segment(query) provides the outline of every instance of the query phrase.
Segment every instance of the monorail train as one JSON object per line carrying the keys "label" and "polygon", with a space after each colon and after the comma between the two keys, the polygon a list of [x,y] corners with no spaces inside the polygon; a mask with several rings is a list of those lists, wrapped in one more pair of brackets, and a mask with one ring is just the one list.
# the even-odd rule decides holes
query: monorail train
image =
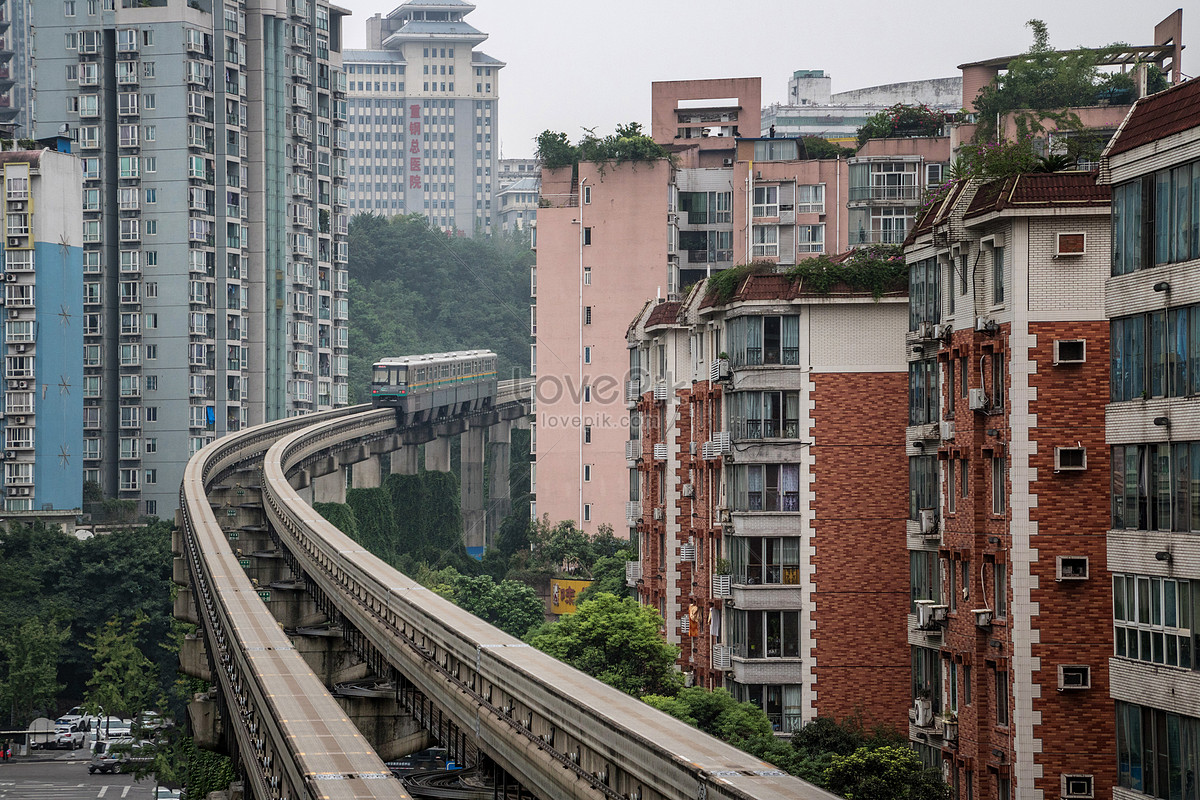
{"label": "monorail train", "polygon": [[376,407],[394,407],[400,412],[405,423],[425,422],[453,415],[489,409],[494,403],[497,390],[496,354],[486,349],[435,354],[416,355],[382,359],[373,365],[371,392],[372,405]]}

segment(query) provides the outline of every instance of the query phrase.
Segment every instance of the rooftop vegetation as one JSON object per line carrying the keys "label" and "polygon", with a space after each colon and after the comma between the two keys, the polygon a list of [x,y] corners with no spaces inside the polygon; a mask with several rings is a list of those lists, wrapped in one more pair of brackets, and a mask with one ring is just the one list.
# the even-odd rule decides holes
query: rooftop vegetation
{"label": "rooftop vegetation", "polygon": [[[900,245],[874,244],[855,249],[845,256],[834,257],[824,254],[805,259],[783,272],[803,290],[814,294],[829,295],[835,287],[844,287],[852,291],[868,292],[877,300],[889,292],[902,291],[907,287],[908,273]],[[774,262],[757,261],[736,266],[711,275],[705,287],[706,297],[720,306],[733,300],[739,288],[748,276],[781,271]]]}
{"label": "rooftop vegetation", "polygon": [[566,133],[545,130],[535,138],[535,155],[544,168],[555,169],[571,166],[576,176],[579,162],[606,163],[646,162],[672,158],[667,150],[643,132],[641,124],[636,122],[617,126],[614,133],[602,138],[596,135],[594,129],[585,129],[585,135],[575,144],[571,144]]}
{"label": "rooftop vegetation", "polygon": [[858,129],[857,144],[860,149],[869,139],[884,138],[929,137],[940,135],[944,120],[943,113],[934,110],[923,104],[915,105],[899,103],[868,117],[866,123]]}

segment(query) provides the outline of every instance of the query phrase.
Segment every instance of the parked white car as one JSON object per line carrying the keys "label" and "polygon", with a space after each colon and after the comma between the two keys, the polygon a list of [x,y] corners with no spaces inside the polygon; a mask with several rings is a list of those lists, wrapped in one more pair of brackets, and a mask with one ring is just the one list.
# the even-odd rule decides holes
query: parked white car
{"label": "parked white car", "polygon": [[56,749],[79,749],[83,747],[85,742],[85,736],[84,732],[68,725],[57,725],[54,745]]}
{"label": "parked white car", "polygon": [[96,732],[97,738],[111,739],[120,738],[129,738],[132,734],[132,720],[111,716],[99,718],[96,723],[97,727]]}

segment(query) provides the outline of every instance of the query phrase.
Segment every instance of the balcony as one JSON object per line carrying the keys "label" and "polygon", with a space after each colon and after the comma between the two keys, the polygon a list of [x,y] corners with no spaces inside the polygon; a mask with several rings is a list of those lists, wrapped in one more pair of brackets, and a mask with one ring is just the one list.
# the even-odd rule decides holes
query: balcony
{"label": "balcony", "polygon": [[735,607],[742,610],[759,610],[800,609],[802,604],[803,594],[800,584],[748,584],[744,576],[733,576],[729,594]]}
{"label": "balcony", "polygon": [[641,514],[641,501],[627,501],[626,506],[626,518],[629,525],[633,526],[640,520]]}
{"label": "balcony", "polygon": [[899,203],[919,201],[923,189],[919,186],[913,185],[903,185],[899,186],[883,186],[851,187],[849,191],[849,199],[850,203],[861,202],[881,202],[894,204]]}

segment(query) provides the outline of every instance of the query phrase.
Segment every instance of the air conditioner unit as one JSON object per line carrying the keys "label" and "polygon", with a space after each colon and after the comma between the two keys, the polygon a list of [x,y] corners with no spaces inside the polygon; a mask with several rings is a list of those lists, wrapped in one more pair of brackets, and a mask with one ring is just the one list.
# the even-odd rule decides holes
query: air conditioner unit
{"label": "air conditioner unit", "polygon": [[24,344],[20,344],[16,345],[16,352],[20,353],[24,353],[26,349],[26,345]]}
{"label": "air conditioner unit", "polygon": [[933,337],[933,323],[925,322],[918,323],[917,334],[918,339],[929,339]]}
{"label": "air conditioner unit", "polygon": [[972,612],[975,618],[975,624],[979,627],[984,628],[992,626],[993,612],[991,609],[973,609]]}
{"label": "air conditioner unit", "polygon": [[933,713],[932,704],[929,699],[920,698],[915,701],[914,706],[914,713],[912,717],[915,726],[924,728],[931,727],[933,723]]}
{"label": "air conditioner unit", "polygon": [[693,544],[685,544],[680,546],[680,559],[686,561],[695,562],[696,558],[696,546]]}
{"label": "air conditioner unit", "polygon": [[22,497],[29,496],[30,491],[28,487],[18,487],[12,490],[14,496],[18,496]]}
{"label": "air conditioner unit", "polygon": [[1089,556],[1056,556],[1056,582],[1085,580],[1089,579]]}
{"label": "air conditioner unit", "polygon": [[1058,665],[1058,691],[1073,690],[1083,690],[1091,688],[1090,673],[1090,666],[1086,665]]}
{"label": "air conditioner unit", "polygon": [[21,381],[17,381],[17,388],[22,389],[27,389],[29,386],[28,381],[24,380],[19,380]]}
{"label": "air conditioner unit", "polygon": [[947,622],[948,618],[948,605],[942,604],[931,606],[931,612],[932,616],[931,621],[938,624]]}
{"label": "air conditioner unit", "polygon": [[958,724],[956,720],[946,719],[943,724],[943,741],[947,743],[953,743],[957,741]]}
{"label": "air conditioner unit", "polygon": [[664,384],[659,384],[654,387],[653,394],[653,399],[656,401],[665,401],[668,397],[668,387]]}
{"label": "air conditioner unit", "polygon": [[917,622],[917,628],[921,630],[928,630],[934,626],[932,608],[937,602],[933,600],[916,600],[915,603]]}
{"label": "air conditioner unit", "polygon": [[20,313],[18,309],[10,309],[8,312],[8,319],[20,319]]}
{"label": "air conditioner unit", "polygon": [[724,524],[728,524],[732,522],[731,510],[727,508],[718,508],[719,521]]}
{"label": "air conditioner unit", "polygon": [[995,331],[997,326],[995,322],[986,316],[980,316],[976,317],[975,330],[979,332],[991,333]]}
{"label": "air conditioner unit", "polygon": [[922,508],[919,512],[920,531],[922,535],[928,535],[937,533],[937,514],[936,509],[930,508]]}
{"label": "air conditioner unit", "polygon": [[944,440],[953,440],[955,437],[955,422],[951,420],[949,421],[941,421],[940,426],[940,438]]}
{"label": "air conditioner unit", "polygon": [[4,457],[7,459],[12,459],[16,457],[15,451],[4,451]]}
{"label": "air conditioner unit", "polygon": [[1087,469],[1086,448],[1078,446],[1074,447],[1055,447],[1055,472],[1066,471],[1081,471]]}
{"label": "air conditioner unit", "polygon": [[10,272],[5,274],[5,280],[8,282],[14,282],[18,280],[18,274]]}
{"label": "air conditioner unit", "polygon": [[24,201],[10,201],[9,206],[9,211],[24,211],[26,206]]}
{"label": "air conditioner unit", "polygon": [[933,326],[933,338],[941,340],[946,339],[950,334],[952,327],[949,323],[941,323]]}
{"label": "air conditioner unit", "polygon": [[1064,800],[1091,800],[1094,796],[1094,783],[1093,776],[1089,774],[1062,774],[1060,778],[1061,795]]}
{"label": "air conditioner unit", "polygon": [[986,410],[988,404],[986,391],[981,388],[974,388],[969,390],[968,405],[971,410]]}
{"label": "air conditioner unit", "polygon": [[694,488],[693,484],[688,483],[682,485],[681,489],[681,493],[682,497],[689,498],[694,497]]}
{"label": "air conditioner unit", "polygon": [[722,162],[723,166],[728,167],[733,166],[734,160],[731,158],[724,158]]}
{"label": "air conditioner unit", "polygon": [[655,507],[653,510],[653,520],[660,521],[664,520],[664,509],[661,507]]}
{"label": "air conditioner unit", "polygon": [[19,247],[21,244],[21,237],[8,237],[8,247]]}
{"label": "air conditioner unit", "polygon": [[1086,340],[1080,339],[1071,339],[1069,340],[1055,340],[1053,344],[1053,365],[1078,364],[1086,362]]}
{"label": "air conditioner unit", "polygon": [[26,416],[22,415],[16,417],[16,423],[19,425],[26,425]]}

